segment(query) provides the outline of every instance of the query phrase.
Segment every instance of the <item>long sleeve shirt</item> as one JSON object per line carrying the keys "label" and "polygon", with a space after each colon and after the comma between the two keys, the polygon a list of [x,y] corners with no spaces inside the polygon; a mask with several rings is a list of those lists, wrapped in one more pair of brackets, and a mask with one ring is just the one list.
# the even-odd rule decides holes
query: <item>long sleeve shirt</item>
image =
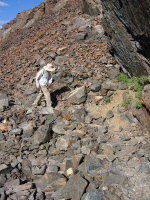
{"label": "long sleeve shirt", "polygon": [[43,69],[42,69],[37,73],[36,78],[36,87],[44,86],[48,86],[47,85],[52,83],[52,78],[51,73]]}

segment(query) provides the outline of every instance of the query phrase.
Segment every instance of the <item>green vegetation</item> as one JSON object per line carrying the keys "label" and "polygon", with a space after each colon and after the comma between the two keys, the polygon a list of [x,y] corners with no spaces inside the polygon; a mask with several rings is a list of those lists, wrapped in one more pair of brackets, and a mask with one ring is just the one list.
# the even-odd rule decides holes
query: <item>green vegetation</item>
{"label": "green vegetation", "polygon": [[131,103],[132,99],[130,96],[126,98],[125,98],[122,104],[122,106],[124,106]]}
{"label": "green vegetation", "polygon": [[117,75],[116,79],[120,82],[125,83],[129,82],[128,81],[128,76],[126,74],[120,73],[122,74]]}
{"label": "green vegetation", "polygon": [[[128,90],[131,90],[137,93],[135,93],[135,98],[137,98],[138,99],[136,103],[136,108],[140,108],[142,106],[142,102],[139,99],[142,91],[145,84],[149,82],[148,77],[146,76],[137,77],[133,76],[134,77],[129,78],[127,74],[122,73],[118,75],[117,74],[116,78],[119,82],[126,83],[127,85]],[[131,103],[132,102],[132,98],[130,96],[125,98],[122,104],[122,106],[124,106]],[[126,94],[129,94],[129,91],[126,91]]]}
{"label": "green vegetation", "polygon": [[104,100],[105,103],[110,103],[110,97],[106,96]]}
{"label": "green vegetation", "polygon": [[142,102],[139,100],[137,101],[135,106],[137,107],[135,108],[141,108],[142,106]]}

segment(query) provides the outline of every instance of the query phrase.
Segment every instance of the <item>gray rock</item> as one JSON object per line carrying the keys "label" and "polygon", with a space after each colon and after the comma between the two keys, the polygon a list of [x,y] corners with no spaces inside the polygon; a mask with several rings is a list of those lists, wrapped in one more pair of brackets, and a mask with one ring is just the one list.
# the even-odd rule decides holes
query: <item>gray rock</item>
{"label": "gray rock", "polygon": [[100,11],[95,1],[89,0],[82,0],[81,3],[84,14],[85,13],[91,16],[96,16],[100,15]]}
{"label": "gray rock", "polygon": [[87,36],[87,33],[83,33],[85,32],[81,33],[77,33],[76,38],[77,42],[79,40],[85,40]]}
{"label": "gray rock", "polygon": [[12,130],[9,132],[11,135],[21,135],[22,133],[22,129],[21,128],[17,128]]}
{"label": "gray rock", "polygon": [[79,31],[81,32],[84,31],[82,32],[90,30],[91,24],[92,23],[88,23],[84,25],[79,27]]}
{"label": "gray rock", "polygon": [[110,119],[110,118],[114,117],[114,115],[112,111],[110,110],[109,110],[106,115],[106,119]]}
{"label": "gray rock", "polygon": [[5,174],[9,173],[12,169],[12,167],[10,165],[2,164],[0,166],[0,174]]}
{"label": "gray rock", "polygon": [[52,107],[46,107],[42,108],[39,112],[40,114],[47,115],[53,115],[54,113],[54,111]]}
{"label": "gray rock", "polygon": [[91,91],[96,92],[100,90],[101,88],[101,82],[97,81],[97,82],[93,84],[89,87],[91,90]]}
{"label": "gray rock", "polygon": [[32,169],[32,174],[37,175],[43,175],[45,173],[46,169],[46,165],[42,166],[38,167],[40,166],[33,166]]}
{"label": "gray rock", "polygon": [[67,150],[69,145],[70,141],[68,138],[64,137],[60,137],[60,139],[59,137],[56,143],[56,148],[60,150]]}
{"label": "gray rock", "polygon": [[78,175],[75,175],[69,179],[65,186],[60,190],[54,193],[52,196],[55,200],[65,199],[80,200],[84,192],[87,185],[88,185],[87,181],[80,176],[80,174],[76,174]]}
{"label": "gray rock", "polygon": [[57,56],[55,60],[55,64],[59,66],[63,66],[65,59],[66,61],[66,56]]}
{"label": "gray rock", "polygon": [[3,110],[9,106],[9,101],[8,96],[6,92],[0,92],[0,111],[5,111]]}
{"label": "gray rock", "polygon": [[104,182],[104,187],[108,187],[107,188],[111,186],[116,186],[116,185],[125,187],[125,186],[128,182],[128,177],[124,175],[109,174],[106,176],[106,178]]}
{"label": "gray rock", "polygon": [[49,132],[51,132],[51,128],[47,125],[41,125],[34,133],[34,135],[32,137],[32,141],[34,145],[39,145],[45,143],[49,141],[51,137],[51,133]]}
{"label": "gray rock", "polygon": [[47,174],[36,176],[33,182],[35,183],[38,191],[43,192],[55,192],[57,190],[61,189],[66,183],[66,178],[62,175],[58,173],[53,173],[55,172]]}
{"label": "gray rock", "polygon": [[78,108],[74,111],[73,115],[73,119],[77,122],[83,122],[84,124],[86,112],[84,107],[80,107],[82,108]]}
{"label": "gray rock", "polygon": [[102,88],[108,90],[117,90],[118,86],[119,85],[111,80],[107,80],[102,83]]}
{"label": "gray rock", "polygon": [[93,170],[97,170],[96,169],[103,166],[101,160],[97,158],[93,157],[87,157],[84,161],[84,162],[79,165],[78,170],[79,170],[83,172],[89,172]]}
{"label": "gray rock", "polygon": [[71,93],[68,98],[68,102],[72,103],[73,104],[80,104],[84,102],[85,102],[86,98],[86,88],[87,87],[83,86],[79,88],[77,88],[71,92]]}
{"label": "gray rock", "polygon": [[74,17],[71,21],[71,22],[74,26],[78,28],[79,27],[84,23],[85,23],[85,18],[81,17]]}
{"label": "gray rock", "polygon": [[0,187],[4,187],[3,186],[6,181],[6,176],[4,174],[0,174]]}
{"label": "gray rock", "polygon": [[26,159],[25,158],[22,162],[22,171],[25,176],[26,177],[30,179],[34,177],[32,173],[32,166],[30,161]]}
{"label": "gray rock", "polygon": [[68,121],[64,119],[58,119],[52,128],[53,132],[58,134],[62,135],[66,133],[66,128],[64,128],[68,125]]}
{"label": "gray rock", "polygon": [[89,192],[85,193],[81,199],[82,200],[103,200],[104,191],[100,189],[94,189]]}
{"label": "gray rock", "polygon": [[35,86],[35,85],[31,86],[28,86],[25,88],[24,95],[29,95],[34,94],[37,90]]}

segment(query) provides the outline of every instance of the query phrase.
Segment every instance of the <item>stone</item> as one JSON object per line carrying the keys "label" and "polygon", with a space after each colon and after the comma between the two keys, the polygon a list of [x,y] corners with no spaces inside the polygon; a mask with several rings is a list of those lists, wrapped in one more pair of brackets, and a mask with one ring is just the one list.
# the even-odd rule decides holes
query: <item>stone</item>
{"label": "stone", "polygon": [[92,189],[91,191],[86,193],[82,196],[81,200],[103,200],[104,191],[100,189]]}
{"label": "stone", "polygon": [[60,56],[61,54],[61,56],[67,53],[68,48],[69,47],[66,46],[62,47],[57,50],[57,54]]}
{"label": "stone", "polygon": [[21,135],[22,133],[22,129],[20,128],[15,128],[17,129],[13,129],[9,132],[11,135],[15,134],[13,135]]}
{"label": "stone", "polygon": [[34,145],[39,145],[45,143],[49,141],[51,137],[51,128],[47,125],[41,125],[34,133],[33,137],[32,135],[32,140]]}
{"label": "stone", "polygon": [[68,125],[68,121],[64,119],[58,119],[54,125],[52,127],[53,132],[58,134],[63,135],[66,133],[66,128],[64,128]]}
{"label": "stone", "polygon": [[106,119],[110,119],[110,118],[114,117],[114,115],[112,111],[110,109],[106,114]]}
{"label": "stone", "polygon": [[102,167],[103,165],[100,159],[99,158],[91,157],[90,156],[88,157],[84,160],[84,162],[79,165],[78,170],[82,171],[83,172],[89,172],[93,170],[97,170],[95,169]]}
{"label": "stone", "polygon": [[87,33],[77,33],[76,38],[77,41],[81,40],[85,40],[87,36]]}
{"label": "stone", "polygon": [[33,182],[35,183],[38,191],[43,192],[48,192],[52,191],[54,192],[59,189],[63,187],[66,183],[66,178],[62,175],[61,174],[52,172],[52,173],[36,176]]}
{"label": "stone", "polygon": [[32,174],[37,175],[43,175],[45,173],[46,169],[46,165],[40,167],[38,166],[33,166],[32,169]]}
{"label": "stone", "polygon": [[75,122],[79,122],[82,123],[80,122],[84,123],[85,119],[86,112],[84,107],[80,107],[80,108],[75,109],[74,113],[72,115],[73,120],[77,121]]}
{"label": "stone", "polygon": [[64,137],[60,137],[60,139],[59,137],[56,143],[56,148],[60,150],[67,150],[70,143],[69,139]]}
{"label": "stone", "polygon": [[111,90],[117,90],[118,86],[119,85],[111,80],[107,80],[103,82],[102,85],[102,89]]}
{"label": "stone", "polygon": [[28,178],[32,179],[33,177],[32,170],[32,166],[30,161],[26,159],[25,158],[22,162],[22,171],[24,175]]}
{"label": "stone", "polygon": [[85,102],[86,98],[86,88],[87,87],[83,86],[79,88],[77,88],[70,93],[68,99],[67,99],[69,103],[76,104],[80,104],[84,102]]}
{"label": "stone", "polygon": [[7,179],[6,178],[4,174],[0,174],[0,187],[3,187],[5,182],[6,182]]}
{"label": "stone", "polygon": [[91,91],[96,92],[98,92],[101,88],[101,82],[97,81],[97,82],[93,84],[89,87],[91,90]]}
{"label": "stone", "polygon": [[80,26],[78,30],[81,32],[89,31],[91,26],[91,23],[88,23],[82,26]]}
{"label": "stone", "polygon": [[1,164],[0,167],[0,174],[5,174],[9,173],[12,169],[13,168],[9,165]]}
{"label": "stone", "polygon": [[40,110],[39,113],[45,115],[52,115],[53,117],[54,112],[53,108],[49,106],[50,107],[45,107]]}
{"label": "stone", "polygon": [[58,66],[63,66],[64,63],[66,59],[66,56],[57,56],[55,59],[55,64]]}
{"label": "stone", "polygon": [[107,156],[107,158],[109,161],[113,161],[115,158],[115,154],[114,156],[115,152],[115,149],[110,146],[111,145],[103,144],[101,148],[103,150],[103,154]]}
{"label": "stone", "polygon": [[96,16],[100,15],[100,10],[98,6],[95,1],[91,0],[82,0],[81,2],[82,8],[84,13],[89,15],[92,16]]}
{"label": "stone", "polygon": [[62,189],[56,192],[52,195],[53,198],[57,200],[64,199],[80,200],[82,196],[83,192],[84,194],[85,189],[88,184],[86,180],[81,177],[80,174],[76,174],[76,175],[71,177],[66,184]]}
{"label": "stone", "polygon": [[128,185],[128,177],[124,175],[110,174],[108,174],[105,179],[103,187],[107,188],[111,186],[121,186],[125,187],[126,185],[127,183]]}
{"label": "stone", "polygon": [[24,95],[30,95],[36,93],[36,89],[35,85],[31,86],[28,86],[25,88]]}

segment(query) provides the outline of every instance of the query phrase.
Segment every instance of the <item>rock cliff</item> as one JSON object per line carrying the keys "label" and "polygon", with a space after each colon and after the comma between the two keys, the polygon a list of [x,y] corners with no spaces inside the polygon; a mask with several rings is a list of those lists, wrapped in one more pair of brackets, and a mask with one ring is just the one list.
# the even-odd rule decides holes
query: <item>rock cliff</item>
{"label": "rock cliff", "polygon": [[103,23],[106,33],[112,54],[114,54],[121,63],[124,68],[132,75],[138,76],[145,75],[150,73],[150,53],[149,49],[150,43],[150,17],[149,19],[150,11],[150,0],[143,1],[135,0],[137,1],[121,0],[114,1],[108,0],[102,0],[103,13],[104,15]]}

